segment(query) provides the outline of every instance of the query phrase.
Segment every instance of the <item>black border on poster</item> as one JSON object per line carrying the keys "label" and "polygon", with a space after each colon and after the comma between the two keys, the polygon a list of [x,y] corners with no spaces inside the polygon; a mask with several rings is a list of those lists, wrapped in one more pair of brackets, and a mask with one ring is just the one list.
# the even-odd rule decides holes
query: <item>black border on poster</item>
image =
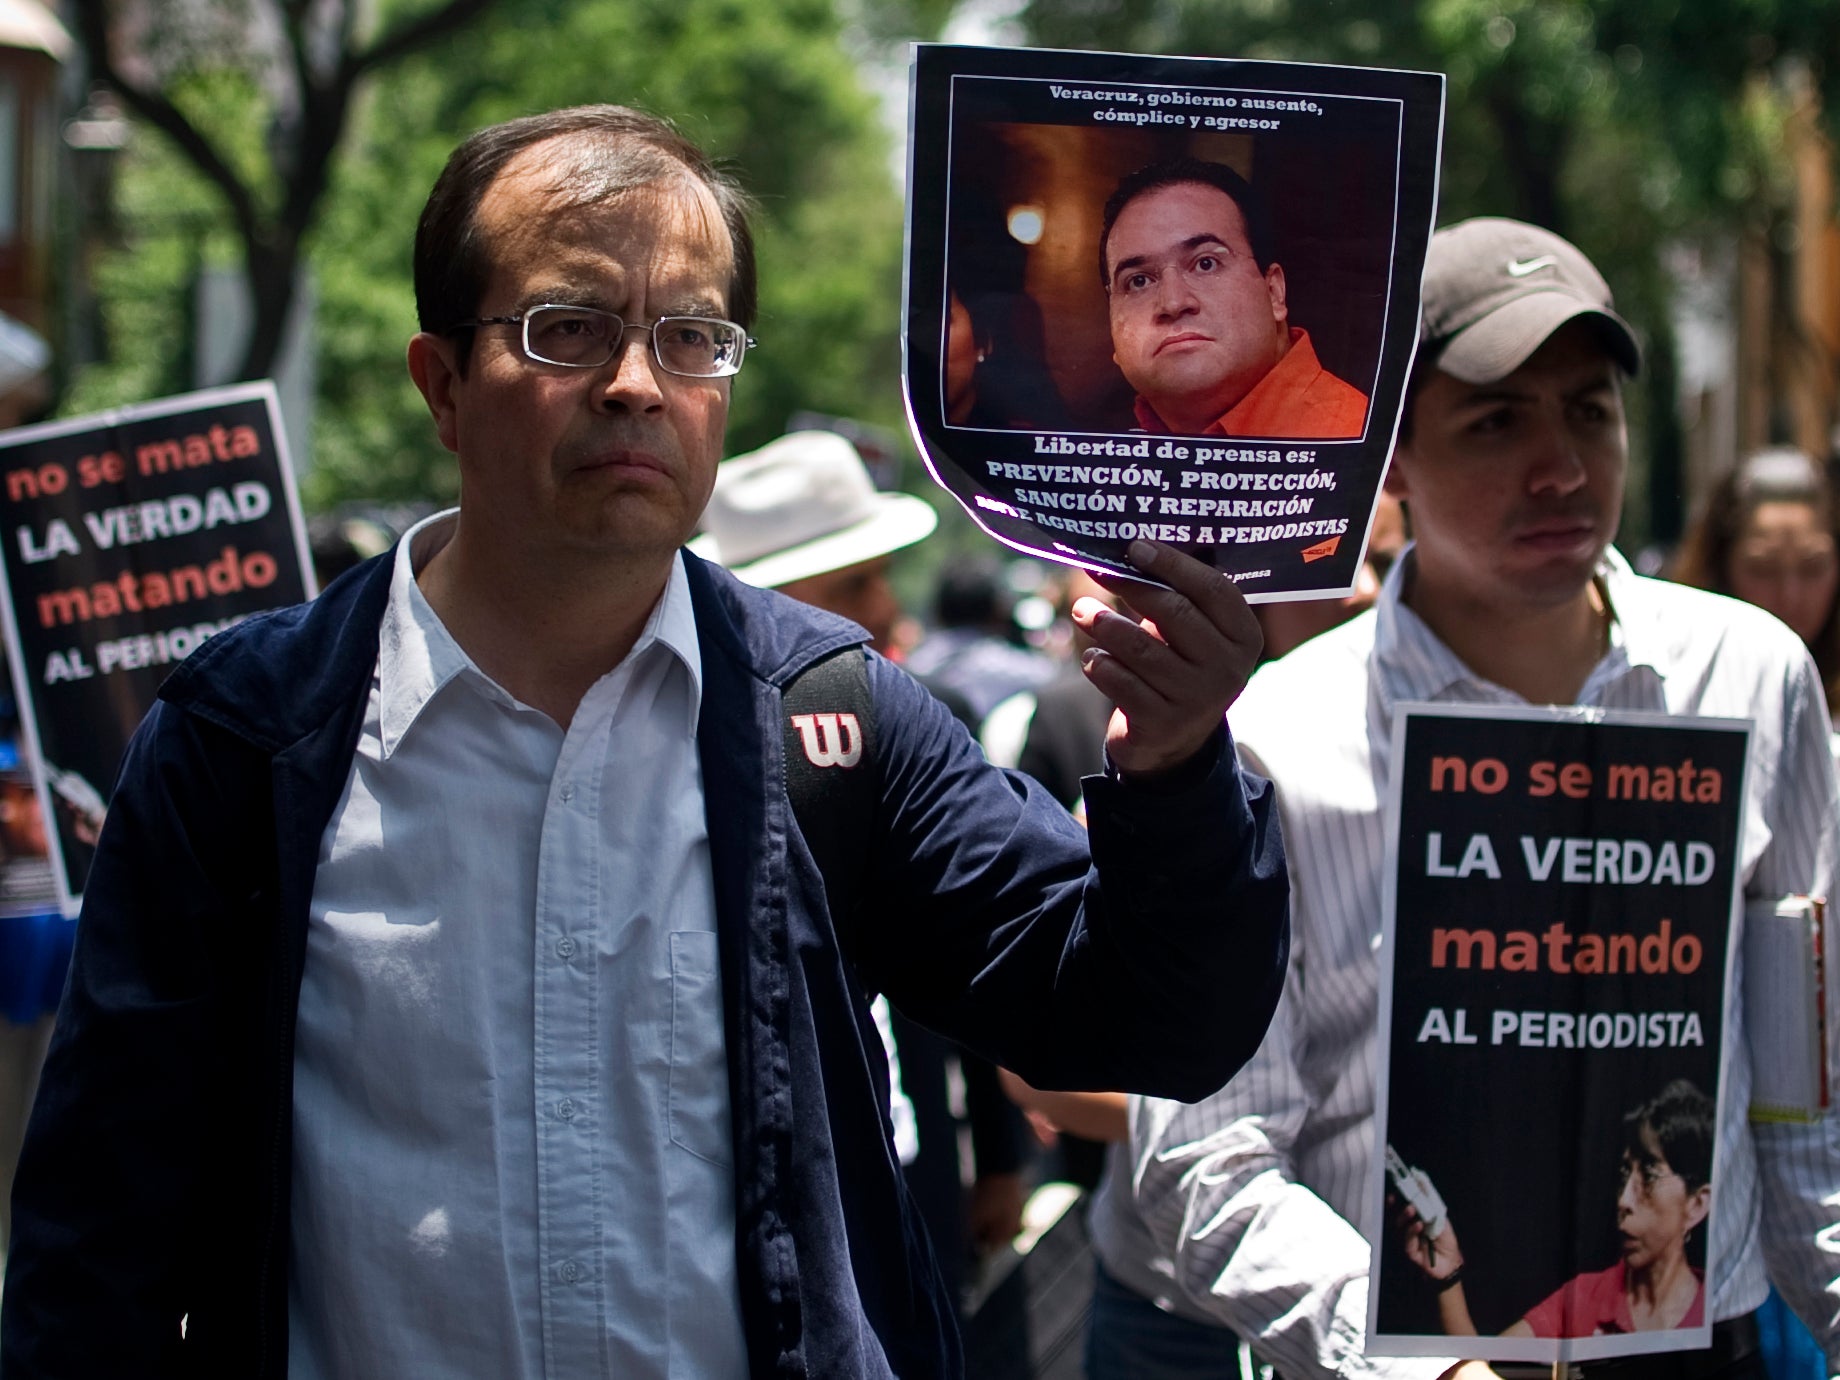
{"label": "black border on poster", "polygon": [[[1675,1078],[1716,1083],[1711,1182],[1718,1183],[1717,1126],[1723,1124],[1732,1046],[1723,1023],[1732,1001],[1737,916],[1742,902],[1742,824],[1749,792],[1750,721],[1588,709],[1401,703],[1395,707],[1388,806],[1374,1151],[1364,1229],[1374,1246],[1365,1349],[1374,1355],[1420,1355],[1553,1364],[1706,1347],[1712,1326],[1570,1338],[1463,1336],[1398,1326],[1434,1314],[1436,1296],[1401,1250],[1384,1151],[1392,1143],[1409,1166],[1425,1170],[1447,1204],[1462,1249],[1464,1287],[1479,1329],[1497,1332],[1572,1278],[1615,1265],[1618,1246],[1613,1178],[1624,1116]],[[1608,799],[1607,772],[1571,784],[1587,793],[1573,800],[1545,779],[1550,810],[1534,799],[1530,751],[1562,766],[1573,760],[1652,765],[1723,757],[1723,783],[1710,843],[1713,869],[1693,920],[1686,919],[1693,889],[1563,882],[1564,857],[1553,849],[1554,877],[1537,886],[1517,834],[1531,816],[1550,816],[1535,852],[1545,852],[1552,836],[1661,839],[1714,806]],[[1452,1037],[1424,1045],[1438,1054],[1429,1062],[1416,1048],[1431,1023],[1427,1005],[1417,1035],[1401,1035],[1401,889],[1408,856],[1424,859],[1425,876],[1411,878],[1413,932],[1422,936],[1448,908],[1453,925],[1479,929],[1541,931],[1559,922],[1570,936],[1632,932],[1652,941],[1667,914],[1676,958],[1688,933],[1704,955],[1689,974],[1663,965],[1615,975],[1559,976],[1557,963],[1542,974],[1424,969],[1412,999],[1465,997],[1467,1041],[1456,1038],[1454,1008],[1440,1007]],[[1485,750],[1507,769],[1501,787],[1452,794],[1404,819],[1408,763],[1428,764],[1433,734],[1449,755]],[[1519,1001],[1570,1015],[1574,1032],[1601,1015],[1630,1014],[1636,1031],[1594,1026],[1584,1048],[1532,1039],[1495,1028],[1503,1008],[1520,1021]],[[1516,836],[1495,849],[1503,879],[1456,876],[1473,834],[1490,835],[1491,810]],[[1654,1003],[1680,1011],[1705,1006],[1700,1045]],[[1507,1124],[1490,1124],[1474,1106],[1504,1092],[1513,1104]],[[1431,887],[1430,831],[1442,820],[1453,831],[1441,844],[1437,887]],[[1710,1257],[1710,1219],[1688,1251]],[[1402,1073],[1401,1064],[1438,1065],[1439,1075]],[[1539,1097],[1548,1093],[1565,1103],[1545,1119]],[[1563,758],[1548,755],[1568,742],[1587,746]],[[1715,1278],[1717,1260],[1702,1258],[1705,1278]],[[1489,1063],[1465,1081],[1469,1062]],[[1555,1093],[1561,1073],[1572,1096]],[[1715,1189],[1709,1210],[1724,1211]]]}
{"label": "black border on poster", "polygon": [[[925,44],[917,45],[911,92],[903,383],[910,427],[930,472],[987,534],[1013,548],[1057,562],[1131,574],[1128,545],[1138,535],[1169,541],[1230,575],[1253,602],[1336,596],[1354,589],[1416,345],[1419,285],[1435,212],[1443,117],[1442,74],[1251,61]],[[968,234],[969,208],[1009,192],[955,176],[955,164],[981,160],[1006,131],[1079,137],[1133,166],[1229,144],[1293,170],[1273,219],[1299,223],[1297,262],[1313,264],[1346,290],[1342,335],[1355,338],[1331,367],[1370,396],[1363,434],[1351,439],[1183,437],[1146,434],[1128,414],[1129,391],[1102,343],[1092,344],[1092,311],[1105,312],[1094,259],[1081,316],[1089,365],[1021,394],[1050,404],[990,423],[948,425],[944,395],[951,294],[967,263],[988,276],[990,256],[1014,249],[1001,234]],[[1050,339],[1064,347],[1074,291],[1046,308],[1013,281],[1004,294],[1033,323],[1020,351],[1042,382]],[[1068,394],[1085,404],[1122,387],[1127,406],[1102,427],[1069,425]],[[1375,190],[1351,203],[1309,193],[1331,183]],[[1319,306],[1304,327],[1334,327],[1338,315]],[[1315,113],[1266,111],[1253,100],[1304,106]],[[1307,295],[1309,274],[1293,274],[1292,301]],[[1083,201],[1095,219],[1106,192]]]}
{"label": "black border on poster", "polygon": [[[317,592],[296,484],[273,382],[265,380],[215,388],[0,433],[0,607],[20,721],[47,830],[59,906],[67,916],[77,914],[94,842],[79,819],[105,807],[128,742],[174,664],[214,632],[255,613],[309,599]],[[21,622],[21,604],[47,597],[71,616],[28,629]],[[152,456],[143,470],[138,448],[177,442],[190,463]],[[92,598],[100,584],[123,592],[104,601]],[[153,581],[161,582],[162,599],[153,603]]]}

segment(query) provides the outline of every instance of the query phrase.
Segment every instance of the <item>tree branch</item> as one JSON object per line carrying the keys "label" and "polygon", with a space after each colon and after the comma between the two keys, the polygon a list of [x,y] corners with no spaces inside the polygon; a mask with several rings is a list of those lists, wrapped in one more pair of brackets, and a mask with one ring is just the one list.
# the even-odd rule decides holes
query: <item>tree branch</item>
{"label": "tree branch", "polygon": [[252,190],[181,111],[161,93],[144,89],[128,80],[113,60],[108,41],[109,18],[107,0],[85,0],[77,6],[78,29],[90,64],[92,78],[117,92],[131,110],[171,138],[190,162],[223,194],[240,233],[250,245],[258,242],[265,232]]}
{"label": "tree branch", "polygon": [[351,53],[345,61],[345,78],[349,82],[367,71],[387,65],[449,33],[458,30],[490,11],[498,0],[448,0],[445,4],[402,23],[392,32],[382,35],[368,50]]}
{"label": "tree branch", "polygon": [[289,0],[282,7],[282,22],[298,92],[303,108],[309,99],[309,91],[313,83],[306,20],[303,0]]}

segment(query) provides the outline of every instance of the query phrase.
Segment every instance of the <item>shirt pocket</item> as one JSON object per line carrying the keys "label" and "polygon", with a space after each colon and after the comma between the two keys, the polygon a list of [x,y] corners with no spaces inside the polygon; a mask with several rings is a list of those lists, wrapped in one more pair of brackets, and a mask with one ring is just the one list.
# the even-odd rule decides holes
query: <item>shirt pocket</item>
{"label": "shirt pocket", "polygon": [[715,932],[674,932],[669,935],[671,978],[671,1038],[668,1089],[668,1124],[673,1144],[710,1163],[729,1167],[733,1161],[719,956]]}

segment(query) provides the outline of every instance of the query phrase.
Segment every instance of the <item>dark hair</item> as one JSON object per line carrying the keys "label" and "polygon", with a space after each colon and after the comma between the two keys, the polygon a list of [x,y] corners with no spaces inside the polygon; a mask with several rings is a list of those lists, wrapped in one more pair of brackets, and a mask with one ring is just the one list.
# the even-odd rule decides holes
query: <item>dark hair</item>
{"label": "dark hair", "polygon": [[935,591],[934,614],[940,628],[990,627],[1007,621],[1011,604],[1001,565],[996,559],[985,556],[973,556],[949,565],[941,574]]}
{"label": "dark hair", "polygon": [[[1746,523],[1757,508],[1769,502],[1805,503],[1840,548],[1840,507],[1832,481],[1819,462],[1798,449],[1779,447],[1758,451],[1721,477],[1683,538],[1668,572],[1675,581],[1729,595],[1732,553]],[[1835,598],[1809,648],[1822,680],[1831,714],[1840,710],[1840,597]]]}
{"label": "dark hair", "polygon": [[1420,343],[1404,389],[1396,445],[1404,445],[1410,442],[1413,430],[1413,416],[1416,398],[1422,389],[1429,381],[1449,337],[1434,341]]}
{"label": "dark hair", "polygon": [[[1410,443],[1413,431],[1413,416],[1416,398],[1437,369],[1443,352],[1455,338],[1455,333],[1419,343],[1403,395],[1397,441],[1401,445]],[[1618,380],[1626,380],[1631,377],[1619,356],[1615,340],[1616,328],[1600,315],[1594,313],[1575,318],[1590,321],[1608,358],[1616,365]]]}
{"label": "dark hair", "polygon": [[1246,179],[1224,164],[1183,156],[1141,168],[1122,179],[1105,203],[1098,255],[1098,267],[1101,283],[1109,288],[1110,274],[1107,259],[1109,238],[1117,218],[1129,203],[1152,191],[1173,185],[1198,184],[1219,189],[1235,203],[1244,219],[1254,260],[1261,274],[1269,268],[1272,258],[1269,219],[1264,202]]}
{"label": "dark hair", "polygon": [[[755,252],[748,219],[753,203],[737,182],[665,119],[623,106],[590,104],[510,120],[476,132],[454,150],[429,195],[416,232],[413,273],[420,329],[444,335],[475,314],[491,269],[490,250],[479,230],[477,211],[487,191],[509,163],[524,150],[552,139],[569,138],[584,146],[571,167],[559,175],[556,189],[574,205],[591,205],[633,189],[685,177],[700,181],[714,199],[731,240],[734,260],[728,291],[727,313],[744,328],[752,327],[758,304]],[[460,365],[464,370],[470,351],[470,336],[460,345]]]}
{"label": "dark hair", "polygon": [[1624,1121],[1624,1152],[1633,1163],[1645,1165],[1654,1161],[1657,1155],[1644,1142],[1644,1131],[1651,1132],[1662,1159],[1684,1180],[1689,1194],[1710,1181],[1715,1109],[1713,1100],[1686,1079],[1676,1079],[1666,1085],[1655,1097],[1626,1114]]}

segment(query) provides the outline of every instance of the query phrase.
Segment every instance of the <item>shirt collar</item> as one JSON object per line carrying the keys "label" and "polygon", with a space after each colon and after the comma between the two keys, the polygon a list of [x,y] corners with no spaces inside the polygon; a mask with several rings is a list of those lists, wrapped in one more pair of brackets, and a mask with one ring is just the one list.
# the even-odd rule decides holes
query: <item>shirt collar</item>
{"label": "shirt collar", "polygon": [[1681,630],[1676,617],[1672,621],[1652,595],[1655,583],[1641,577],[1615,548],[1608,548],[1599,567],[1599,574],[1613,613],[1610,631],[1611,657],[1620,653],[1628,668],[1646,668],[1665,681],[1667,667],[1680,659],[1675,637]]}
{"label": "shirt collar", "polygon": [[695,615],[683,554],[680,550],[675,554],[666,588],[633,651],[633,657],[655,644],[660,645],[682,665],[688,682],[686,734],[694,738],[699,724],[702,689],[700,643],[697,634]]}
{"label": "shirt collar", "polygon": [[[513,708],[521,707],[513,696],[480,670],[443,624],[418,585],[415,574],[451,539],[460,509],[456,508],[437,513],[417,523],[404,534],[396,549],[390,589],[380,630],[378,669],[381,748],[386,759],[394,752],[427,705],[451,682],[460,677],[480,693]],[[623,665],[638,663],[660,645],[681,663],[688,678],[686,733],[693,737],[699,724],[702,688],[700,648],[687,576],[681,552],[675,555],[667,585]]]}
{"label": "shirt collar", "polygon": [[[1392,565],[1376,605],[1375,661],[1381,670],[1380,681],[1391,700],[1433,700],[1449,697],[1461,688],[1487,699],[1516,700],[1520,697],[1474,673],[1402,599],[1403,590],[1415,564],[1415,548],[1409,545]],[[1666,630],[1642,580],[1615,548],[1606,548],[1595,573],[1611,610],[1608,650],[1587,678],[1579,700],[1588,703],[1595,688],[1638,667],[1646,667],[1662,680],[1670,657]]]}
{"label": "shirt collar", "polygon": [[[1323,372],[1306,329],[1290,327],[1290,348],[1243,397],[1199,434],[1203,436],[1236,439],[1265,433],[1239,424],[1241,419],[1263,407],[1268,408],[1287,394],[1300,391]],[[1152,434],[1169,435],[1173,431],[1140,393],[1133,398],[1133,410],[1138,429]]]}

